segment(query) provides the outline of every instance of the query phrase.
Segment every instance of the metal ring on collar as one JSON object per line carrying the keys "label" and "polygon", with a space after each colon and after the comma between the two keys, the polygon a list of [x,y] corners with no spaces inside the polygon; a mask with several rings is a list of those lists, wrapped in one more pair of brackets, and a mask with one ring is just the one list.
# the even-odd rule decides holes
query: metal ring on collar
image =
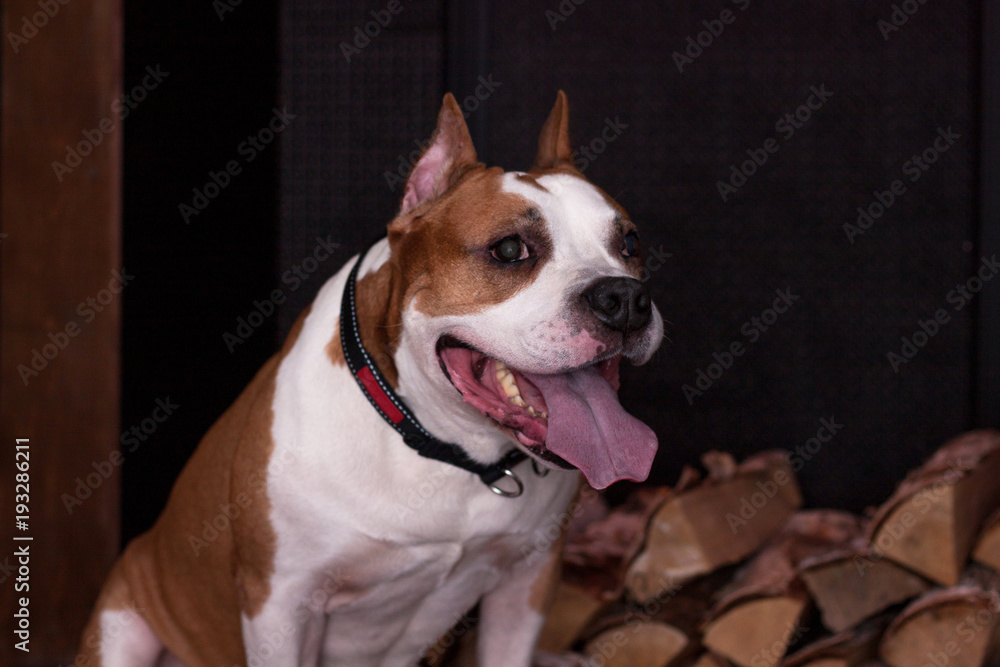
{"label": "metal ring on collar", "polygon": [[515,491],[508,491],[501,488],[495,483],[489,485],[490,490],[496,494],[505,497],[512,498],[520,496],[523,492],[523,484],[517,475],[508,469],[504,469],[503,472],[504,476],[512,478],[517,487]]}

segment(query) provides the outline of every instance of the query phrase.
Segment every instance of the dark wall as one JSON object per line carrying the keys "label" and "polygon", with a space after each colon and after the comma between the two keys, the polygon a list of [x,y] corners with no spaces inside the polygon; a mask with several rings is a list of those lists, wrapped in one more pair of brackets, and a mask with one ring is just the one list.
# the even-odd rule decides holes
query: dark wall
{"label": "dark wall", "polygon": [[[233,400],[276,346],[277,315],[267,317],[241,342],[226,343],[222,334],[237,332],[237,318],[246,316],[276,287],[277,143],[252,145],[247,139],[267,126],[277,101],[277,3],[242,3],[219,15],[216,8],[224,3],[125,3],[125,89],[127,93],[148,78],[146,67],[160,65],[162,80],[135,104],[124,121],[124,266],[136,277],[123,292],[123,501],[123,536],[126,540],[148,527],[161,510],[177,474],[203,434]],[[236,163],[226,185],[216,191],[210,183],[226,183],[226,164]],[[195,188],[207,198],[196,201]]]}
{"label": "dark wall", "polygon": [[445,12],[440,2],[393,3],[394,14],[386,2],[346,3],[292,1],[283,4],[282,99],[300,117],[283,139],[281,169],[280,273],[292,269],[311,256],[319,237],[340,244],[338,251],[294,291],[289,284],[289,303],[282,308],[281,325],[285,333],[325,280],[361,248],[384,233],[385,224],[394,216],[402,196],[402,177],[432,130],[443,94]]}
{"label": "dark wall", "polygon": [[[533,134],[557,87],[566,87],[571,101],[574,135],[580,145],[600,136],[607,117],[629,126],[590,163],[585,173],[619,199],[642,227],[647,246],[673,254],[648,282],[671,327],[668,340],[651,366],[631,372],[622,399],[656,428],[662,442],[657,471],[667,481],[704,449],[725,448],[743,456],[764,447],[797,448],[816,435],[824,417],[844,426],[804,464],[801,473],[808,502],[859,509],[886,496],[893,484],[946,438],[968,427],[972,418],[972,303],[957,311],[947,294],[977,271],[976,191],[977,11],[970,2],[926,4],[885,40],[878,21],[891,19],[892,3],[766,3],[726,1],[619,5],[611,16],[601,4],[585,3],[555,25],[529,1],[496,4],[490,43],[490,72],[505,85],[489,103],[492,122],[482,155],[503,165],[526,165],[533,154]],[[941,308],[948,319],[916,356],[894,369],[887,357]],[[905,189],[869,228],[850,238],[844,227],[897,179]],[[926,171],[910,172],[905,163],[949,130],[958,136]],[[718,184],[752,156],[768,158],[737,190],[720,193]],[[785,288],[798,298],[765,332],[753,324]],[[689,62],[674,60],[700,32],[722,31]],[[776,122],[808,102],[816,89],[829,98],[802,109],[800,127]],[[729,362],[728,348],[740,342],[746,352]],[[776,153],[760,152],[769,138]]]}
{"label": "dark wall", "polygon": [[[445,6],[443,43],[436,43],[442,13],[420,5],[407,6],[350,64],[337,47],[380,6],[334,10],[319,2],[292,2],[285,7],[284,94],[304,116],[283,146],[282,265],[294,264],[308,253],[315,235],[329,233],[352,254],[391,218],[400,193],[387,187],[384,174],[430,133],[444,80],[465,100],[479,75],[491,83],[479,100],[468,98],[469,122],[482,160],[510,168],[526,168],[533,156],[537,134],[559,87],[570,94],[571,130],[588,176],[620,200],[642,227],[645,245],[667,257],[651,271],[648,284],[670,325],[669,339],[649,366],[629,370],[622,401],[657,430],[662,444],[655,480],[672,483],[681,467],[712,447],[745,455],[765,447],[805,447],[826,419],[838,425],[835,437],[804,457],[801,473],[809,502],[858,509],[885,496],[900,477],[946,438],[974,424],[973,316],[979,295],[959,311],[947,295],[980,266],[976,212],[979,6],[961,1],[923,5],[896,30],[882,28],[892,20],[893,3],[761,3],[754,0],[676,3],[514,2]],[[888,357],[940,310],[947,319],[913,358],[894,369]],[[864,233],[848,235],[844,228],[897,180],[900,194]],[[759,158],[769,138],[767,161],[724,199],[717,186],[753,153]],[[905,163],[951,129],[951,144],[915,181]],[[752,318],[770,320],[777,290],[790,290],[793,304],[764,330]],[[720,33],[704,46],[679,68],[674,56],[709,29]],[[300,290],[281,318],[284,331],[321,282]],[[699,371],[718,376],[695,393]],[[797,110],[804,122],[775,124]],[[735,342],[744,352],[730,361],[725,354]],[[712,367],[717,353],[729,368]]]}
{"label": "dark wall", "polygon": [[[972,335],[999,289],[991,284],[959,312],[947,295],[978,268],[983,230],[977,227],[979,5],[953,1],[928,2],[885,40],[878,22],[891,20],[893,3],[765,3],[752,0],[675,3],[413,3],[342,3],[296,0],[283,3],[239,4],[220,19],[213,4],[126,7],[126,89],[141,83],[147,64],[171,72],[125,121],[125,265],[138,275],[124,295],[124,431],[143,424],[161,398],[181,406],[131,453],[125,444],[125,538],[149,525],[196,442],[270,354],[326,278],[384,228],[399,204],[401,175],[432,130],[442,93],[450,88],[465,106],[481,160],[509,168],[525,168],[533,157],[538,131],[560,87],[570,95],[571,129],[586,174],[621,202],[641,226],[645,248],[665,258],[650,264],[648,284],[670,325],[668,339],[649,366],[628,370],[622,402],[656,429],[663,445],[653,479],[668,484],[705,449],[727,449],[741,457],[765,447],[804,447],[826,418],[843,425],[800,469],[809,503],[859,509],[884,497],[900,477],[946,438],[977,423],[996,422],[994,405],[975,413],[976,359],[987,359]],[[850,239],[843,228],[898,178],[907,190],[862,234]],[[231,159],[242,171],[187,224],[179,210]],[[941,308],[949,319],[897,373],[887,357]],[[250,163],[240,144],[267,125],[275,105],[288,109],[288,127]],[[914,183],[903,165],[948,128],[960,137]],[[724,201],[717,184],[766,145],[777,150]],[[792,132],[775,122],[807,103],[814,88],[832,93]],[[236,327],[276,290],[283,302],[244,338]],[[679,70],[675,55],[718,24],[722,11],[730,22]],[[778,289],[798,297],[764,332],[752,318],[768,317]],[[320,241],[340,245],[326,262],[308,261]],[[719,376],[694,396],[700,371]],[[730,361],[724,354],[736,342],[744,352]]]}

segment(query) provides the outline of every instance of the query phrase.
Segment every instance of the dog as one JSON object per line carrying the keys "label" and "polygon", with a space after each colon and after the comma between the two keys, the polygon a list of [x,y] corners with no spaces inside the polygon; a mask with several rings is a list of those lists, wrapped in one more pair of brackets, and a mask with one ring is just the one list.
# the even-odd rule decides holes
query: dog
{"label": "dog", "polygon": [[539,137],[537,157],[528,172],[508,172],[479,163],[460,107],[446,94],[432,139],[408,176],[399,213],[388,226],[388,234],[327,281],[282,346],[205,436],[182,472],[156,525],[129,544],[109,575],[83,636],[79,666],[413,665],[478,603],[478,662],[485,667],[529,665],[559,571],[559,534],[583,478],[594,487],[647,478],[658,444],[653,430],[624,411],[617,399],[619,361],[647,362],[663,338],[663,321],[642,282],[639,232],[623,208],[575,169],[568,134],[568,102],[561,90]]}

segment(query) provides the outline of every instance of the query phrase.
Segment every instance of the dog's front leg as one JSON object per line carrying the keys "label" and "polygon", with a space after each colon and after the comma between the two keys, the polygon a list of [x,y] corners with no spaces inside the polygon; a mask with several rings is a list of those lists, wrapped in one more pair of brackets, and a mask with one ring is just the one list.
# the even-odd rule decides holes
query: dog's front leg
{"label": "dog's front leg", "polygon": [[560,574],[562,538],[547,552],[534,552],[515,563],[494,589],[483,597],[480,606],[479,636],[477,650],[479,667],[510,667],[530,665],[536,642],[552,600],[552,596]]}
{"label": "dog's front leg", "polygon": [[315,612],[307,605],[302,603],[304,593],[288,587],[274,592],[258,613],[250,617],[244,612],[241,617],[243,637],[248,666],[252,667],[259,665],[295,665],[312,667],[319,663],[326,618],[324,614]]}

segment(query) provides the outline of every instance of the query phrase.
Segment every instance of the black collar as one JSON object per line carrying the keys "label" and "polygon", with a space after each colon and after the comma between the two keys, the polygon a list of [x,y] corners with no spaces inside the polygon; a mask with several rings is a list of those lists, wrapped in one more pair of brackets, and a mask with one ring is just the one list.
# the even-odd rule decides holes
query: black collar
{"label": "black collar", "polygon": [[[346,363],[367,398],[387,423],[400,433],[405,443],[422,456],[453,465],[476,475],[496,494],[508,497],[518,497],[523,489],[521,481],[510,469],[528,457],[515,447],[495,463],[487,465],[475,461],[459,446],[439,440],[426,431],[392,389],[363,345],[357,319],[355,287],[359,268],[371,246],[359,256],[348,277],[343,293],[340,320],[340,337]],[[512,478],[517,487],[513,492],[502,489],[495,484],[504,476]]]}

